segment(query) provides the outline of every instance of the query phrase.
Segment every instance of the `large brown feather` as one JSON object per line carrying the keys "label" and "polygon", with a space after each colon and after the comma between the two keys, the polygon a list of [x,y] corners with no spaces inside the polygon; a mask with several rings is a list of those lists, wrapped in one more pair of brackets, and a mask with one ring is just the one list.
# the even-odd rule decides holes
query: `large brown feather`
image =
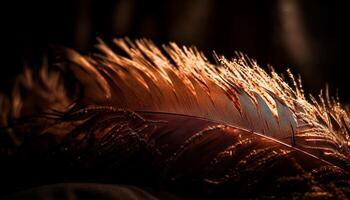
{"label": "large brown feather", "polygon": [[[185,196],[232,195],[238,198],[265,197],[280,197],[284,195],[275,188],[291,191],[290,198],[305,195],[324,198],[339,197],[348,197],[349,175],[349,115],[336,100],[328,98],[328,90],[320,101],[307,101],[300,86],[290,74],[295,88],[290,87],[282,78],[272,71],[271,75],[259,68],[255,62],[240,54],[234,59],[229,61],[223,57],[214,55],[220,64],[215,65],[209,62],[203,54],[194,48],[179,48],[174,42],[160,50],[148,40],[132,41],[120,39],[114,41],[128,56],[124,56],[114,52],[101,40],[97,46],[101,52],[92,56],[84,56],[72,50],[66,50],[67,61],[61,63],[75,76],[80,95],[69,93],[58,73],[41,69],[39,78],[35,79],[28,68],[18,80],[12,97],[0,96],[2,133],[1,154],[10,160],[39,169],[45,167],[57,169],[65,165],[70,172],[76,169],[92,170],[103,177],[109,176],[98,170],[119,170],[114,176],[113,182],[122,183],[123,172],[135,173],[127,177],[131,183],[141,183],[155,187],[164,184]],[[299,188],[290,188],[289,184],[296,184]],[[186,186],[193,187],[193,191],[187,190]],[[77,171],[72,177],[79,176]],[[12,161],[7,166],[12,167]],[[155,180],[147,182],[150,178]]]}

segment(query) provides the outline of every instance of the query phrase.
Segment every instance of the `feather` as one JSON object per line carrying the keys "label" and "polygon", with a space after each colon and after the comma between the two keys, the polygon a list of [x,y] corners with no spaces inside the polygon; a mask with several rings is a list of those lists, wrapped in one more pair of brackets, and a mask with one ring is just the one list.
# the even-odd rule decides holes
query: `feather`
{"label": "feather", "polygon": [[[94,87],[89,91],[90,85],[84,87],[87,94],[82,100],[88,104],[110,106],[142,112],[154,112],[184,115],[203,118],[278,139],[284,143],[313,154],[322,159],[332,162],[342,168],[349,168],[348,164],[341,166],[349,161],[348,133],[334,129],[334,124],[340,127],[346,127],[349,119],[345,111],[339,106],[337,102],[328,100],[320,106],[315,100],[311,103],[307,101],[301,92],[301,88],[292,89],[283,79],[274,72],[270,75],[257,66],[255,62],[240,54],[235,60],[229,61],[222,57],[217,57],[220,65],[212,65],[203,54],[194,48],[180,48],[172,42],[169,46],[164,46],[165,54],[151,42],[146,40],[138,40],[134,43],[129,40],[117,39],[113,41],[117,46],[124,50],[128,57],[121,56],[115,53],[100,39],[97,46],[102,52],[95,58],[84,57],[76,53],[69,52],[68,59],[87,71],[93,66],[99,71],[98,76],[93,75],[97,72],[91,73],[91,77],[95,78],[99,82],[105,82],[99,87]],[[330,113],[326,105],[338,111]],[[103,96],[99,97],[95,94],[104,94],[111,97],[107,99]],[[319,119],[324,119],[327,124],[323,126]],[[334,119],[335,123],[330,125],[329,119]],[[308,125],[302,123],[296,123],[300,121],[306,121]],[[79,57],[85,62],[77,62]],[[106,88],[110,88],[111,92],[106,92]],[[85,61],[90,63],[87,68]],[[93,93],[93,99],[88,95]],[[79,73],[75,76],[81,77]]]}
{"label": "feather", "polygon": [[[130,162],[149,170],[159,172],[162,176],[153,174],[169,184],[187,184],[195,182],[199,191],[203,183],[219,194],[216,185],[223,186],[225,193],[232,193],[230,186],[235,185],[235,191],[240,191],[240,185],[254,185],[261,191],[255,194],[283,195],[270,190],[264,183],[275,183],[282,187],[284,182],[294,183],[287,177],[293,177],[309,185],[302,189],[310,192],[316,187],[320,187],[324,190],[309,194],[317,196],[324,195],[328,197],[334,193],[339,197],[346,195],[346,189],[339,187],[332,188],[322,181],[324,177],[328,178],[336,175],[343,178],[332,179],[334,184],[347,180],[349,169],[349,115],[336,99],[329,98],[328,89],[317,101],[313,96],[309,102],[305,97],[299,79],[298,83],[289,71],[294,89],[274,71],[269,74],[259,67],[256,62],[239,53],[235,59],[230,60],[214,54],[218,64],[213,64],[200,52],[195,48],[179,47],[173,42],[159,50],[151,41],[143,40],[115,39],[114,43],[124,51],[125,55],[115,53],[100,38],[98,48],[100,53],[89,56],[84,56],[70,49],[65,50],[66,60],[60,64],[74,76],[81,91],[80,95],[69,93],[58,72],[49,72],[45,67],[40,71],[38,80],[34,80],[31,70],[27,69],[17,80],[12,97],[0,96],[1,124],[4,129],[1,137],[14,144],[0,145],[1,151],[8,155],[19,155],[27,160],[53,159],[60,165],[64,163],[85,168],[117,169],[115,165],[128,167],[122,168],[127,171]],[[243,189],[240,198],[251,194],[253,186]],[[24,96],[21,87],[25,88],[28,94],[32,94],[31,98]],[[287,167],[291,172],[290,176],[286,172],[282,167]],[[35,113],[28,119],[28,113]],[[264,172],[269,176],[261,177]],[[134,180],[141,179],[134,175]]]}

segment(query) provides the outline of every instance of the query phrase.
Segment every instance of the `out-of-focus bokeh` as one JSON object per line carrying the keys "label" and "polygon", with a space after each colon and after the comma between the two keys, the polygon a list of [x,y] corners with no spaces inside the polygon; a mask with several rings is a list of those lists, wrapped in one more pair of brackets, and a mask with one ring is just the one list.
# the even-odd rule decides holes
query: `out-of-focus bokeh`
{"label": "out-of-focus bokeh", "polygon": [[110,44],[112,38],[128,36],[132,39],[144,37],[151,39],[158,45],[172,41],[185,45],[195,45],[210,57],[212,50],[231,58],[235,51],[241,51],[253,58],[264,68],[269,64],[275,67],[278,72],[284,72],[287,68],[291,68],[292,72],[301,74],[306,90],[316,95],[328,83],[334,92],[339,87],[339,95],[344,102],[350,101],[350,95],[347,88],[349,77],[347,70],[349,65],[346,50],[349,39],[349,32],[346,27],[349,14],[346,1],[284,0],[271,0],[267,1],[255,0],[234,1],[202,0],[171,0],[167,1],[125,0],[73,0],[69,1],[57,0],[39,2],[29,1],[12,1],[11,5],[1,6],[7,12],[3,17],[4,22],[1,30],[7,36],[3,38],[1,70],[1,89],[8,90],[9,86],[13,81],[14,75],[20,71],[24,65],[37,66],[42,62],[42,58],[48,51],[50,45],[58,45],[71,47],[83,52],[91,51],[96,41],[96,37],[100,37]]}

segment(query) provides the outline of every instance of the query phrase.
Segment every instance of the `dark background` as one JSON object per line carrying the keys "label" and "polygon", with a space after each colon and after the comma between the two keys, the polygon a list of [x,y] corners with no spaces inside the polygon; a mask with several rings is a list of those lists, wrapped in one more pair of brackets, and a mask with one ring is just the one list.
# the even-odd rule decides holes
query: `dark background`
{"label": "dark background", "polygon": [[333,93],[339,88],[339,95],[344,102],[350,102],[350,94],[347,89],[348,77],[348,57],[347,53],[348,41],[347,19],[349,12],[345,1],[278,0],[270,1],[255,0],[233,1],[205,0],[174,0],[164,1],[130,0],[92,0],[58,1],[52,0],[43,2],[27,1],[12,1],[10,5],[2,6],[4,16],[1,30],[6,36],[2,38],[2,52],[1,81],[1,90],[8,90],[13,82],[14,75],[20,71],[24,65],[39,66],[50,45],[60,45],[74,48],[84,53],[93,50],[97,35],[110,44],[113,37],[127,36],[132,39],[145,37],[151,39],[157,44],[165,43],[172,41],[186,45],[195,45],[210,57],[212,50],[231,58],[235,51],[242,51],[258,61],[264,69],[269,63],[276,68],[278,72],[283,72],[290,67],[295,74],[301,74],[306,90],[315,95],[328,83]]}

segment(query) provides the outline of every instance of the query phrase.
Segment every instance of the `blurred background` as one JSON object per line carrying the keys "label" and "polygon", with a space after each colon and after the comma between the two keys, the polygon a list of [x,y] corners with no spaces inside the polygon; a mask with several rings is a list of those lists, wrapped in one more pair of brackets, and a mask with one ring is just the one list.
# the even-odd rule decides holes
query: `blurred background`
{"label": "blurred background", "polygon": [[112,38],[128,36],[132,39],[141,38],[152,39],[157,45],[174,41],[182,45],[195,45],[210,58],[213,50],[228,57],[232,57],[235,51],[240,51],[257,60],[261,67],[266,68],[270,64],[280,73],[289,68],[296,74],[301,74],[306,90],[315,95],[328,83],[334,95],[338,88],[342,102],[350,102],[350,95],[347,88],[349,78],[348,71],[349,64],[346,49],[349,39],[349,32],[346,27],[349,14],[345,1],[287,0],[246,0],[242,1],[196,0],[170,0],[166,1],[138,0],[73,0],[67,1],[59,0],[52,0],[44,2],[26,1],[21,2],[11,1],[10,5],[2,6],[6,13],[2,18],[2,31],[6,36],[2,38],[2,52],[1,81],[1,90],[9,90],[11,84],[16,73],[20,72],[24,65],[39,66],[52,45],[58,45],[71,47],[83,53],[93,50],[96,42],[96,37],[100,37],[110,45]]}

